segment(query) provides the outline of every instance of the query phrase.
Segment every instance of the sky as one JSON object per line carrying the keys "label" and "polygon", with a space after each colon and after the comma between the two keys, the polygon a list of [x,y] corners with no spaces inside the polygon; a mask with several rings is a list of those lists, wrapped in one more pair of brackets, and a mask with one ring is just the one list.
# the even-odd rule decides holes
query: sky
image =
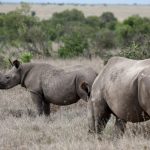
{"label": "sky", "polygon": [[87,4],[136,4],[134,3],[139,4],[150,4],[150,0],[0,0],[0,2],[8,3],[6,2],[15,3],[23,2],[34,3],[72,3]]}

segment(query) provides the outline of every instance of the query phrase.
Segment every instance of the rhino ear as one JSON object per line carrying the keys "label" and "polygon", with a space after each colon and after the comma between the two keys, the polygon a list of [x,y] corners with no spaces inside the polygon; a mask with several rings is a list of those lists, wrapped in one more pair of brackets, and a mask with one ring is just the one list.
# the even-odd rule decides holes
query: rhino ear
{"label": "rhino ear", "polygon": [[20,61],[16,60],[14,60],[13,63],[14,66],[18,69],[20,65]]}
{"label": "rhino ear", "polygon": [[90,96],[90,88],[88,83],[86,82],[82,82],[80,86],[82,90],[83,89],[87,94],[89,98]]}

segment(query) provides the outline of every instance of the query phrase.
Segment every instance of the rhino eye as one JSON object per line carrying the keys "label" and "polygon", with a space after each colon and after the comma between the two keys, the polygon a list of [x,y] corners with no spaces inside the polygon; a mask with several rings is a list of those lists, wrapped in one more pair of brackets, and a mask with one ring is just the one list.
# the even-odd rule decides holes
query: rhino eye
{"label": "rhino eye", "polygon": [[10,77],[8,76],[6,76],[6,79],[10,79]]}

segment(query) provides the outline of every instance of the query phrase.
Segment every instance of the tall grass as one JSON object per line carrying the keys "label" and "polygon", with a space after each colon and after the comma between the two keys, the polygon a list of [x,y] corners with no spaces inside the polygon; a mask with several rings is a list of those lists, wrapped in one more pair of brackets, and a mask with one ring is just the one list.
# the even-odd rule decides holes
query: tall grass
{"label": "tall grass", "polygon": [[[52,104],[52,111],[50,117],[38,116],[36,114],[36,110],[33,103],[27,90],[18,86],[14,88],[9,90],[0,90],[0,150],[42,150],[80,150],[95,150],[129,150],[136,149],[134,150],[150,149],[149,130],[149,122],[139,124],[135,124],[127,123],[127,130],[123,138],[117,139],[116,140],[113,125],[114,121],[113,117],[109,122],[102,136],[103,141],[98,141],[96,137],[93,135],[88,134],[87,118],[86,107],[86,102],[80,101],[78,103],[67,106],[57,107]],[[67,65],[84,64],[82,65],[92,66],[96,71],[100,71],[103,65],[101,60],[97,58],[90,61],[85,59],[70,60],[33,60],[36,62],[45,62],[60,67],[66,67]]]}

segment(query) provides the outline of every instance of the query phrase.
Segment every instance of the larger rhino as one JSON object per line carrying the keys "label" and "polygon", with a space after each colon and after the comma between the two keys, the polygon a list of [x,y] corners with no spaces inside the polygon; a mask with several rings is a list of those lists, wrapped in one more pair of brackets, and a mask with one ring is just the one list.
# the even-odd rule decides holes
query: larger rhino
{"label": "larger rhino", "polygon": [[100,74],[98,75],[93,84],[90,98],[88,102],[89,109],[88,111],[89,129],[97,133],[101,133],[105,127],[112,113],[116,116],[116,121],[115,125],[117,129],[123,133],[125,129],[126,125],[128,121],[133,123],[146,121],[146,120],[150,119],[150,59],[142,60],[133,60],[125,58],[119,57],[112,57],[108,62]]}
{"label": "larger rhino", "polygon": [[[86,101],[88,96],[88,93],[90,93],[90,89],[95,78],[96,78],[97,74],[93,69],[89,67],[85,67],[78,65],[79,66],[68,67],[65,69],[66,70],[57,68],[49,64],[42,64],[30,63],[22,64],[17,60],[16,60],[12,63],[14,67],[5,74],[0,76],[0,89],[8,89],[13,87],[19,84],[23,87],[27,88],[30,93],[31,93],[31,97],[35,104],[36,104],[39,115],[43,113],[43,111],[45,115],[49,115],[50,113],[50,103],[52,103],[58,105],[67,105],[75,103],[80,99],[82,99]],[[86,87],[87,84],[91,86]]]}

